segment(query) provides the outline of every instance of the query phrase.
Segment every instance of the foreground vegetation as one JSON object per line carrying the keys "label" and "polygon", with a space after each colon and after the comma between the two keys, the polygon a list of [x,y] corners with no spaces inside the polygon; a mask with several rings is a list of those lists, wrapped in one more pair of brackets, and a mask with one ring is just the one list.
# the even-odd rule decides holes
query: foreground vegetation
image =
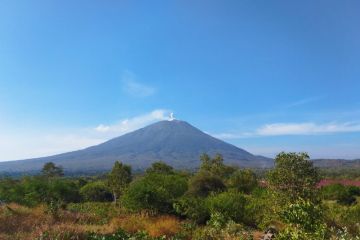
{"label": "foreground vegetation", "polygon": [[110,174],[94,177],[68,178],[63,176],[62,168],[51,163],[45,165],[40,175],[18,179],[5,178],[0,181],[0,239],[60,239],[100,239],[104,240],[129,239],[227,239],[261,239],[266,231],[274,233],[276,239],[312,240],[333,239],[343,240],[360,239],[360,188],[355,186],[345,186],[341,184],[318,185],[322,174],[314,167],[305,153],[280,153],[275,160],[275,168],[260,176],[248,169],[241,169],[225,165],[220,154],[215,156],[202,155],[200,169],[194,173],[177,171],[162,162],[156,162],[141,175],[132,175],[131,167],[116,161]]}

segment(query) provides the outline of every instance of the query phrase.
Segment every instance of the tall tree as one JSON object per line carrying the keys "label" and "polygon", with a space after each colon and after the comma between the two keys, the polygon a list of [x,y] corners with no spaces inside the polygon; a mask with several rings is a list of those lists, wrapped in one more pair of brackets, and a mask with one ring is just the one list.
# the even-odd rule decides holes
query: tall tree
{"label": "tall tree", "polygon": [[52,162],[48,162],[46,163],[45,163],[42,169],[42,175],[46,177],[60,177],[64,175],[63,168],[61,166],[57,166]]}
{"label": "tall tree", "polygon": [[111,190],[113,195],[114,201],[116,204],[118,198],[122,195],[127,187],[131,181],[132,177],[131,172],[131,166],[127,165],[120,163],[122,162],[116,161],[111,171],[108,176],[108,183],[109,187]]}
{"label": "tall tree", "polygon": [[255,173],[252,170],[248,169],[240,169],[233,173],[230,177],[228,181],[228,186],[244,193],[249,194],[258,184],[257,178]]}
{"label": "tall tree", "polygon": [[223,156],[221,154],[217,154],[212,158],[207,154],[203,153],[200,157],[201,164],[200,167],[200,171],[204,171],[212,174],[223,179],[229,177],[236,169],[233,167],[225,165],[224,162]]}
{"label": "tall tree", "polygon": [[151,167],[146,170],[146,173],[150,174],[150,173],[167,174],[173,174],[174,172],[173,167],[168,165],[165,163],[161,161],[156,162],[152,163]]}
{"label": "tall tree", "polygon": [[293,201],[295,201],[300,198],[305,199],[312,199],[315,195],[316,190],[316,186],[320,179],[318,169],[314,167],[312,162],[310,161],[307,153],[290,153],[280,152],[275,159],[275,168],[269,172],[268,176],[268,180],[270,185],[276,192],[280,193]]}

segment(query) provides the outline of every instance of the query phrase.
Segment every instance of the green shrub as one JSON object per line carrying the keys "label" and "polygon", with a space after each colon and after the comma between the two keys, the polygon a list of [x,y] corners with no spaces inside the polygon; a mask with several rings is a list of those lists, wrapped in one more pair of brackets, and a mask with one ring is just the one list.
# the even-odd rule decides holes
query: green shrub
{"label": "green shrub", "polygon": [[267,179],[270,187],[279,194],[279,197],[284,198],[285,202],[296,202],[299,198],[315,200],[317,196],[316,186],[320,179],[318,169],[313,166],[313,162],[309,160],[309,157],[307,153],[288,153],[282,152],[276,156],[275,161],[275,166],[268,174]]}
{"label": "green shrub", "polygon": [[360,196],[360,187],[354,186],[348,186],[347,188],[351,195],[354,196]]}
{"label": "green shrub", "polygon": [[210,213],[205,203],[205,199],[198,197],[188,196],[184,196],[174,203],[174,208],[176,212],[176,213],[189,219],[193,221],[198,224],[202,224],[206,222],[210,217]]}
{"label": "green shrub", "polygon": [[157,162],[152,163],[151,167],[149,167],[146,171],[147,174],[157,173],[158,174],[173,174],[174,172],[174,168],[161,161],[159,161]]}
{"label": "green shrub", "polygon": [[331,200],[335,200],[339,203],[345,205],[350,205],[356,202],[356,198],[352,195],[354,195],[358,192],[356,187],[352,188],[345,186],[341,184],[330,184],[332,185],[325,186],[321,188],[320,192],[323,199]]}
{"label": "green shrub", "polygon": [[271,192],[264,188],[258,188],[254,189],[251,195],[246,196],[247,203],[245,207],[244,222],[246,225],[251,226],[256,228],[265,229],[270,226],[278,225],[279,219],[277,212],[280,207],[277,204],[276,200]]}
{"label": "green shrub", "polygon": [[128,209],[135,211],[146,210],[163,213],[169,213],[173,212],[173,204],[176,199],[180,197],[186,192],[187,188],[187,181],[185,177],[174,174],[173,175],[155,174],[148,174],[142,178],[132,182],[123,197],[122,200],[123,205]]}
{"label": "green shrub", "polygon": [[24,200],[24,197],[25,191],[24,187],[19,180],[15,180],[10,178],[0,179],[0,201],[3,202],[13,202],[21,204],[26,204]]}
{"label": "green shrub", "polygon": [[190,179],[188,194],[201,197],[205,197],[209,195],[210,193],[215,192],[215,193],[224,191],[226,188],[223,182],[219,177],[214,175],[210,172],[206,171],[202,171],[198,173],[194,176],[194,177]]}
{"label": "green shrub", "polygon": [[327,227],[323,221],[323,213],[322,209],[318,206],[309,201],[305,200],[298,200],[296,203],[290,204],[284,208],[280,215],[285,224],[287,224],[284,230],[279,233],[276,239],[285,240],[326,240]]}
{"label": "green shrub", "polygon": [[97,223],[104,224],[108,222],[111,218],[122,213],[123,209],[119,208],[119,207],[112,204],[113,203],[101,202],[86,202],[84,203],[71,203],[67,205],[67,210],[87,215],[89,218],[84,219],[85,223],[91,223],[89,224]]}
{"label": "green shrub", "polygon": [[229,187],[237,190],[244,193],[249,194],[258,184],[257,178],[254,172],[249,169],[241,169],[243,170],[238,170],[230,176],[230,178],[228,182]]}
{"label": "green shrub", "polygon": [[360,236],[360,205],[359,203],[356,205],[350,206],[348,207],[342,212],[341,217],[341,222],[344,227],[347,227],[348,231],[352,234],[355,235]]}
{"label": "green shrub", "polygon": [[237,223],[243,222],[244,218],[245,210],[246,200],[243,194],[239,192],[235,191],[229,191],[214,195],[210,195],[206,200],[206,204],[208,207],[210,214],[220,213],[226,220],[231,220]]}
{"label": "green shrub", "polygon": [[224,226],[220,227],[209,224],[207,226],[198,228],[194,233],[192,239],[197,240],[249,240],[253,240],[253,236],[252,235],[249,231],[245,230],[243,226],[232,221],[228,221]]}
{"label": "green shrub", "polygon": [[104,182],[100,181],[96,181],[94,182],[90,182],[83,186],[80,190],[80,194],[85,201],[104,202],[108,201],[112,201],[113,198],[109,188],[108,187]]}
{"label": "green shrub", "polygon": [[43,203],[49,204],[51,202],[59,202],[63,203],[76,202],[80,201],[81,199],[78,186],[76,182],[69,179],[53,178],[48,179],[43,177],[36,176],[34,177],[25,177],[20,180],[5,179],[0,181],[0,201],[11,202],[22,204],[28,206],[34,206]]}
{"label": "green shrub", "polygon": [[351,235],[346,227],[344,227],[339,229],[333,228],[331,230],[332,235],[331,239],[334,240],[360,240],[360,235],[355,236],[355,237]]}

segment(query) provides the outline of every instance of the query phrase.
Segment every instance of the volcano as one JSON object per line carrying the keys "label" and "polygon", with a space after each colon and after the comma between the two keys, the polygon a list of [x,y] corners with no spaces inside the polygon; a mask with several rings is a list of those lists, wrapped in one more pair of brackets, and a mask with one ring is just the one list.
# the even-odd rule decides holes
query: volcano
{"label": "volcano", "polygon": [[144,169],[150,165],[155,161],[162,161],[176,168],[183,169],[192,169],[198,167],[200,162],[199,158],[201,154],[206,153],[210,155],[221,154],[224,158],[226,164],[234,165],[242,167],[263,168],[271,167],[273,163],[272,159],[254,155],[240,148],[213,137],[203,132],[195,127],[184,121],[176,120],[170,121],[161,121],[105,142],[101,144],[80,150],[51,156],[31,159],[6,162],[0,163],[0,172],[38,172],[45,162],[53,162],[64,167],[65,172],[91,172],[106,171],[110,169],[115,161],[117,160],[130,165],[135,169]]}

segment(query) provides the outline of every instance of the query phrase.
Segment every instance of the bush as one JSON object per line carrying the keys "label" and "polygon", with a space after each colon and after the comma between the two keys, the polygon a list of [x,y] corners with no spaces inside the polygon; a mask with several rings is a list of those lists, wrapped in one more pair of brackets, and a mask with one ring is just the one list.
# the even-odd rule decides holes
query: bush
{"label": "bush", "polygon": [[168,213],[173,213],[173,208],[172,206],[175,200],[180,197],[186,192],[187,188],[187,183],[186,178],[175,174],[171,175],[155,174],[149,174],[144,177],[136,181],[132,182],[123,197],[122,202],[126,208],[136,211],[143,210],[148,210],[153,212]]}
{"label": "bush", "polygon": [[202,171],[197,174],[190,180],[188,194],[201,197],[205,197],[209,195],[210,193],[215,192],[220,192],[225,190],[226,188],[222,180],[217,176],[216,176],[209,172],[205,171]]}
{"label": "bush", "polygon": [[52,178],[48,179],[43,177],[36,176],[34,177],[25,177],[20,180],[15,180],[7,179],[0,181],[0,201],[11,202],[22,204],[28,206],[35,206],[42,203],[50,204],[52,202],[57,202],[65,204],[71,202],[77,202],[81,200],[81,198],[78,190],[78,186],[76,182],[68,179]]}
{"label": "bush", "polygon": [[0,180],[0,201],[3,202],[13,202],[21,204],[25,204],[24,197],[24,192],[25,190],[23,185],[22,185],[20,181],[9,178],[5,178]]}
{"label": "bush", "polygon": [[313,162],[309,160],[308,154],[304,153],[288,153],[282,152],[276,156],[275,161],[275,166],[268,174],[267,179],[268,177],[269,186],[274,190],[280,195],[288,201],[292,202],[296,202],[299,198],[315,200],[316,196],[316,186],[320,179],[318,169],[313,166]]}
{"label": "bush", "polygon": [[244,218],[245,210],[246,200],[242,193],[235,191],[229,191],[214,195],[209,196],[206,200],[206,205],[208,206],[210,214],[212,215],[217,213],[222,215],[226,220],[231,220],[237,223],[243,222]]}
{"label": "bush", "polygon": [[347,207],[347,208],[341,215],[341,223],[348,228],[348,229],[350,233],[355,235],[360,236],[360,204],[358,204],[356,205]]}
{"label": "bush", "polygon": [[355,187],[347,187],[341,184],[334,184],[326,186],[325,186],[321,188],[321,195],[323,199],[332,200],[337,200],[338,203],[345,205],[350,205],[356,202],[356,198],[354,196],[357,192],[357,188]]}
{"label": "bush", "polygon": [[110,203],[106,202],[88,202],[84,203],[72,203],[67,205],[67,210],[68,210],[74,213],[79,213],[82,215],[88,216],[82,220],[83,219],[79,219],[84,223],[88,223],[93,224],[98,223],[103,224],[108,223],[108,222],[111,218],[112,217],[121,213],[122,213],[122,209]]}
{"label": "bush", "polygon": [[205,199],[198,197],[189,196],[185,196],[180,199],[174,203],[174,208],[176,212],[176,213],[189,219],[193,221],[198,224],[202,224],[206,222],[210,217],[210,214],[208,209],[205,203]]}
{"label": "bush", "polygon": [[233,221],[228,221],[225,225],[220,227],[209,224],[205,227],[199,228],[196,230],[192,239],[197,240],[253,240],[253,238],[252,234],[248,231],[246,231],[242,225],[234,223]]}
{"label": "bush", "polygon": [[173,167],[172,167],[161,161],[156,162],[152,163],[151,167],[146,170],[146,173],[149,174],[155,173],[160,174],[173,174],[174,172]]}
{"label": "bush", "polygon": [[249,169],[245,169],[243,170],[238,170],[234,173],[231,176],[228,182],[230,188],[232,188],[242,192],[248,194],[258,185],[258,182],[255,173]]}
{"label": "bush", "polygon": [[109,188],[108,188],[104,182],[100,181],[96,181],[94,182],[90,182],[83,186],[80,190],[80,194],[85,201],[104,202],[108,201],[112,201],[113,198]]}
{"label": "bush", "polygon": [[326,239],[327,228],[323,221],[323,214],[322,209],[318,206],[309,201],[303,200],[298,200],[296,203],[290,204],[282,211],[280,215],[285,224],[288,224],[283,231],[281,231],[277,237],[277,239],[284,240],[309,240],[307,239],[321,240]]}
{"label": "bush", "polygon": [[246,196],[247,202],[245,209],[244,223],[249,226],[258,228],[265,229],[270,226],[279,225],[279,220],[277,212],[279,207],[276,202],[276,200],[272,194],[266,189],[260,188],[256,188],[251,195]]}

